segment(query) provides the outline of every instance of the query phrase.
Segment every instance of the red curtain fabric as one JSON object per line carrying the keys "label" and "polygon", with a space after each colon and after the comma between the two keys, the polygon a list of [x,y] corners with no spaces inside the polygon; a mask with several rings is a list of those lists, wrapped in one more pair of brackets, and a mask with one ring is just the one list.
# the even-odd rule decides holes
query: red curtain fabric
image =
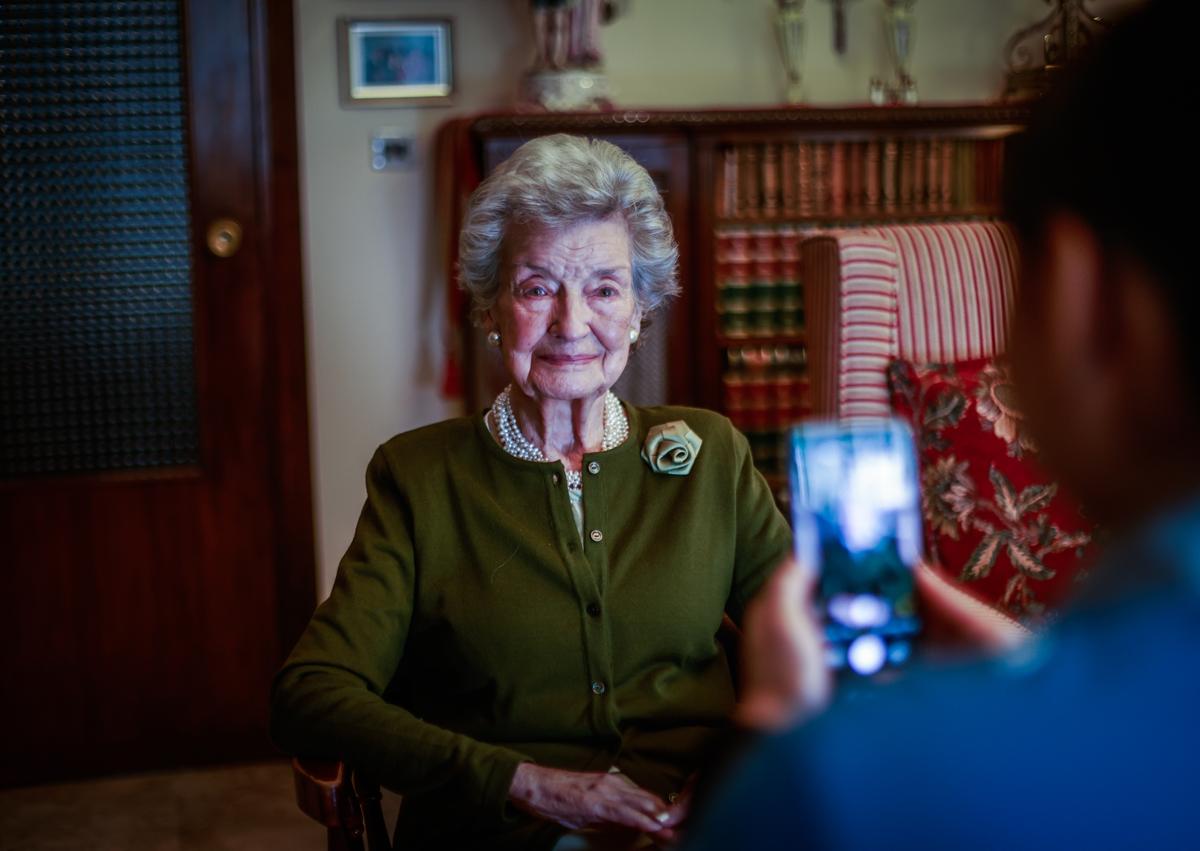
{"label": "red curtain fabric", "polygon": [[447,345],[442,370],[441,393],[447,398],[462,398],[464,392],[462,370],[465,343],[463,331],[469,301],[457,284],[458,235],[469,196],[482,180],[470,133],[471,124],[476,118],[472,116],[448,120],[436,133],[435,220],[439,229],[438,244],[446,290]]}

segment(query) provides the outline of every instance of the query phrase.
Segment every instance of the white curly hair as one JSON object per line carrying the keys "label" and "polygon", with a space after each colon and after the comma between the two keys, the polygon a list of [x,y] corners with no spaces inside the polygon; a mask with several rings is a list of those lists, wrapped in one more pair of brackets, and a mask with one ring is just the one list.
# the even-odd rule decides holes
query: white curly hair
{"label": "white curly hair", "polygon": [[458,264],[459,285],[472,296],[472,318],[478,323],[483,313],[493,306],[499,294],[499,275],[503,243],[509,223],[530,224],[558,228],[590,220],[602,220],[619,213],[627,225],[631,249],[631,269],[634,294],[644,319],[677,293],[678,250],[662,198],[648,172],[624,151],[609,142],[564,134],[536,138],[522,145],[475,190],[469,201],[460,237]]}

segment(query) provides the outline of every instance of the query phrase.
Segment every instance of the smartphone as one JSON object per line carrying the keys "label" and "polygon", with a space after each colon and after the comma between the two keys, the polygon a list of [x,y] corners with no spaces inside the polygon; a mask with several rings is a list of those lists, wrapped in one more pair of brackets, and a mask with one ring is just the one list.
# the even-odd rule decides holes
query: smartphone
{"label": "smartphone", "polygon": [[790,479],[795,553],[799,562],[819,570],[818,598],[825,621],[829,663],[834,669],[868,677],[903,666],[910,659],[920,623],[916,606],[913,569],[922,555],[922,525],[916,457],[912,432],[903,420],[889,419],[856,426],[816,421],[797,426],[790,431]]}

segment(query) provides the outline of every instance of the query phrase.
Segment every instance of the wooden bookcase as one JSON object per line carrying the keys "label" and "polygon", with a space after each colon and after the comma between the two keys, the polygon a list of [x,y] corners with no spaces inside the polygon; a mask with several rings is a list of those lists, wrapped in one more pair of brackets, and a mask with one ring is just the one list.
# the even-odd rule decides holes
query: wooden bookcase
{"label": "wooden bookcase", "polygon": [[[807,414],[806,347],[799,241],[814,231],[894,222],[963,220],[998,216],[1005,144],[1027,123],[1029,105],[998,104],[960,106],[809,108],[484,116],[470,127],[482,174],[486,174],[528,138],[561,131],[603,138],[622,146],[651,172],[664,195],[680,247],[682,295],[660,330],[664,401],[712,408],[727,413],[750,439],[758,465],[778,487],[783,487],[780,436],[790,422]],[[499,381],[488,369],[477,340],[465,357],[469,408],[487,404]]]}

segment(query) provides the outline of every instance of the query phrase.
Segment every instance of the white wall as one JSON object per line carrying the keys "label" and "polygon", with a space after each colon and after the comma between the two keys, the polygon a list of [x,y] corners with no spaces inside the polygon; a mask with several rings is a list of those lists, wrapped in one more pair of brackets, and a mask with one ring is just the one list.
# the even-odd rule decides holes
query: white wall
{"label": "white wall", "polygon": [[[514,70],[525,54],[525,35],[504,1],[410,2],[296,0],[298,82],[311,417],[319,596],[326,595],[364,499],[363,472],[374,448],[394,433],[456,414],[456,407],[438,398],[442,290],[426,275],[435,231],[431,226],[431,136],[439,124],[455,113],[502,107],[509,101]],[[401,15],[455,15],[459,94],[455,108],[345,109],[339,105],[337,58],[337,18]],[[375,173],[369,167],[368,145],[373,129],[392,126],[415,136],[419,144],[415,170]]]}
{"label": "white wall", "polygon": [[[507,107],[533,47],[522,0],[295,0],[300,124],[313,463],[320,596],[326,595],[364,499],[363,471],[373,449],[394,433],[456,414],[456,406],[438,398],[442,286],[428,274],[435,231],[431,224],[432,134],[439,124],[455,114]],[[609,77],[620,104],[634,106],[740,106],[778,103],[784,93],[783,76],[769,23],[774,0],[629,0],[627,14],[604,30]],[[342,16],[454,15],[459,92],[454,106],[383,109],[341,108],[338,95],[336,20]],[[919,0],[912,67],[923,102],[985,100],[999,93],[1003,76],[1003,47],[1012,32],[1046,14],[1045,0]],[[880,0],[847,0],[848,48],[844,57],[833,53],[832,4],[823,0],[808,0],[806,90],[811,103],[864,102],[868,78],[881,72]],[[417,169],[407,172],[372,173],[368,163],[369,133],[379,127],[398,127],[418,139]]]}

